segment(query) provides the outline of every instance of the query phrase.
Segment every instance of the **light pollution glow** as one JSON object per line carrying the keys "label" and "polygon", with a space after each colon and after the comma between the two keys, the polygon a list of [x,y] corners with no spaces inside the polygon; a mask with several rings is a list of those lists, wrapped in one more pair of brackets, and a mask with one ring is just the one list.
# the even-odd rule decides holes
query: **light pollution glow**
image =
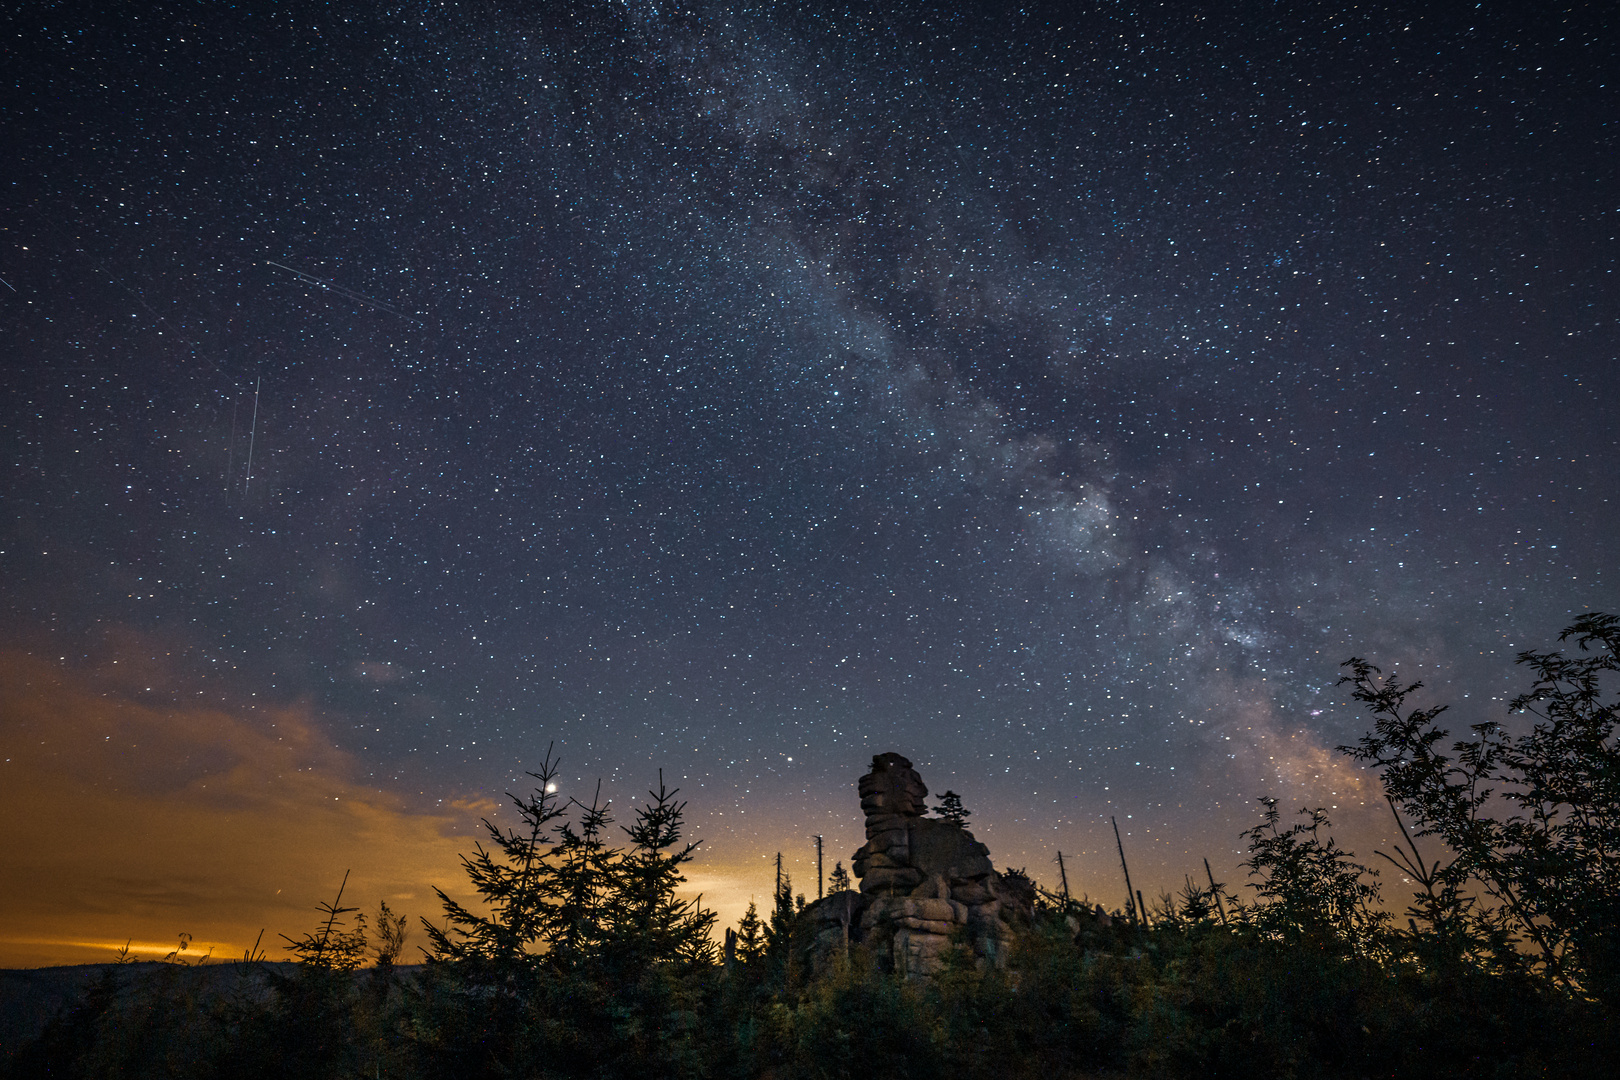
{"label": "light pollution glow", "polygon": [[[127,945],[138,959],[154,959],[175,950],[181,932],[195,935],[183,958],[236,959],[258,940],[273,959],[284,956],[282,934],[297,936],[314,926],[317,902],[330,899],[347,871],[345,902],[372,913],[380,900],[415,920],[440,914],[432,886],[470,901],[458,857],[483,837],[479,818],[503,819],[499,793],[446,793],[413,801],[362,780],[355,759],[335,747],[307,708],[262,709],[250,720],[219,707],[182,705],[161,684],[170,674],[124,660],[76,671],[12,649],[0,653],[0,738],[6,781],[0,788],[0,847],[11,853],[0,894],[0,923],[18,931],[0,935],[0,967],[105,961]],[[756,810],[751,842],[726,827],[724,812],[691,803],[692,836],[709,840],[689,869],[688,892],[733,924],[751,900],[768,903],[776,850],[784,850],[796,891],[814,893],[815,868],[791,792]],[[1108,901],[1116,871],[1107,820],[1083,834],[1035,820],[1000,821],[981,810],[975,826],[1001,866],[1026,865],[1041,880],[1056,884],[1048,860],[1064,849],[1074,889]],[[1242,755],[1248,768],[1260,745],[1274,748],[1264,759],[1278,781],[1331,786],[1345,810],[1366,805],[1366,780],[1302,732],[1282,733],[1261,711],[1250,718],[1256,744]],[[1235,861],[1230,835],[1166,835],[1120,814],[1145,889],[1171,888],[1208,853],[1229,882]],[[846,805],[846,829],[827,836],[826,871],[861,842],[851,768],[847,789],[818,793],[808,801]],[[934,789],[974,787],[960,768],[937,778]]]}

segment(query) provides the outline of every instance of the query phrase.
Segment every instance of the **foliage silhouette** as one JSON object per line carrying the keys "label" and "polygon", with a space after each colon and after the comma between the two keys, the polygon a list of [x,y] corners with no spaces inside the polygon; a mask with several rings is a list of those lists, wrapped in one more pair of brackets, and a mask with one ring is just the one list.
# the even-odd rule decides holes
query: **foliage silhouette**
{"label": "foliage silhouette", "polygon": [[[1620,669],[1620,619],[1596,612],[1583,615],[1559,635],[1560,642],[1573,638],[1585,656],[1567,657],[1558,652],[1522,651],[1517,660],[1536,674],[1531,690],[1511,701],[1509,709],[1536,717],[1529,731],[1516,735],[1496,721],[1471,725],[1472,737],[1443,748],[1449,733],[1435,722],[1447,707],[1407,708],[1406,700],[1422,683],[1403,684],[1357,656],[1345,663],[1350,673],[1341,679],[1375,717],[1375,730],[1344,751],[1378,769],[1388,797],[1418,826],[1417,835],[1441,838],[1453,857],[1432,865],[1439,925],[1472,938],[1461,952],[1484,952],[1504,962],[1515,937],[1535,945],[1537,965],[1562,987],[1620,1005],[1620,748],[1615,733],[1620,717],[1613,696],[1605,703],[1601,676]],[[1471,883],[1497,902],[1489,913],[1468,912],[1460,897]]]}
{"label": "foliage silhouette", "polygon": [[677,790],[666,789],[660,771],[659,787],[638,810],[634,824],[624,829],[633,845],[615,866],[612,910],[618,917],[615,938],[618,947],[615,962],[629,970],[657,964],[712,965],[717,958],[711,934],[716,916],[702,908],[700,902],[679,899],[676,891],[686,880],[681,869],[693,856],[700,842],[692,842],[680,847],[685,803],[676,801]]}
{"label": "foliage silhouette", "polygon": [[[289,943],[285,948],[297,955],[300,964],[308,967],[347,972],[358,967],[365,960],[368,941],[365,915],[358,908],[340,906],[350,872],[346,871],[336,897],[331,903],[323,902],[318,906],[327,918],[314,930],[298,940],[282,935]],[[355,914],[354,929],[345,929],[346,915]]]}
{"label": "foliage silhouette", "polygon": [[[1377,877],[1336,844],[1321,809],[1285,825],[1274,799],[1246,832],[1251,900],[1187,874],[1180,892],[1161,894],[1147,921],[1131,921],[1007,870],[1005,884],[1034,896],[1034,914],[998,966],[978,964],[966,948],[947,951],[942,969],[926,981],[896,978],[887,958],[858,943],[815,972],[791,967],[805,919],[786,873],[778,876],[768,920],[751,903],[723,965],[712,944],[713,914],[678,894],[697,845],[683,840],[685,804],[660,780],[614,847],[607,842],[614,822],[598,791],[589,805],[555,795],[558,764],[548,751],[512,830],[496,830],[463,862],[482,904],[446,904],[443,926],[428,925],[428,963],[402,969],[406,921],[382,903],[369,921],[342,903],[347,878],[311,933],[288,943],[299,964],[119,964],[26,1046],[5,1049],[4,1076],[444,1078],[813,1078],[937,1076],[982,1080],[1112,1075],[1295,1080],[1379,1075],[1607,1077],[1620,1049],[1620,1025],[1601,993],[1601,933],[1538,894],[1557,874],[1600,901],[1606,881],[1594,868],[1597,818],[1568,823],[1573,794],[1602,813],[1602,704],[1582,688],[1608,666],[1568,667],[1548,659],[1537,687],[1545,736],[1490,736],[1500,771],[1557,758],[1566,773],[1542,775],[1535,790],[1567,798],[1541,820],[1519,802],[1481,802],[1472,822],[1506,804],[1549,834],[1536,862],[1515,848],[1465,854],[1439,829],[1451,795],[1419,770],[1389,790],[1401,842],[1383,857],[1415,883],[1401,930],[1379,906]],[[1482,868],[1500,874],[1550,943],[1557,964],[1514,948],[1520,914],[1468,892]],[[1411,728],[1399,684],[1372,684],[1382,752],[1413,736],[1433,751],[1433,710]],[[1443,778],[1473,767],[1461,751],[1436,766]],[[1402,797],[1437,801],[1430,819],[1409,809]],[[1448,843],[1438,859],[1418,843],[1431,834]]]}
{"label": "foliage silhouette", "polygon": [[1264,816],[1262,823],[1241,834],[1249,840],[1249,858],[1244,864],[1256,879],[1252,884],[1263,902],[1247,910],[1247,921],[1263,935],[1291,944],[1307,944],[1317,948],[1334,948],[1363,955],[1373,955],[1382,947],[1381,936],[1389,921],[1388,914],[1374,906],[1380,897],[1377,884],[1369,880],[1378,872],[1355,862],[1330,836],[1323,838],[1322,831],[1331,825],[1323,808],[1300,811],[1309,819],[1283,830],[1276,799],[1263,798]]}
{"label": "foliage silhouette", "polygon": [[745,964],[751,965],[759,963],[764,957],[765,949],[764,924],[757,912],[755,901],[751,900],[743,917],[739,922],[736,937],[736,958]]}
{"label": "foliage silhouette", "polygon": [[953,791],[946,791],[940,798],[939,802],[934,811],[937,817],[961,826],[965,828],[972,813],[964,808],[961,797]]}
{"label": "foliage silhouette", "polygon": [[555,793],[559,764],[549,748],[538,772],[528,774],[540,782],[528,797],[509,795],[519,814],[520,826],[504,830],[485,819],[483,823],[492,846],[476,845],[474,854],[461,859],[470,881],[491,912],[487,915],[474,912],[434,887],[447,915],[443,929],[423,918],[422,923],[432,946],[431,957],[440,961],[479,960],[504,968],[527,961],[542,939],[566,933],[567,919],[560,917],[557,866],[551,861],[559,849],[550,838],[555,822],[566,814]]}

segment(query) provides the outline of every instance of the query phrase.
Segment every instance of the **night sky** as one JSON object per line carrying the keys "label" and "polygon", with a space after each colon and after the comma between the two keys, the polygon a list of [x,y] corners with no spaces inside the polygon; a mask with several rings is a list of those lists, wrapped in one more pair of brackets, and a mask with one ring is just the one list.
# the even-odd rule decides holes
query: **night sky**
{"label": "night sky", "polygon": [[1068,4],[1051,6],[498,3],[315,6],[250,3],[24,4],[1,13],[2,121],[0,651],[0,964],[97,959],[108,944],[167,949],[181,930],[227,954],[304,929],[350,867],[349,899],[434,916],[430,884],[459,888],[456,856],[554,743],[569,796],[601,789],[624,824],[662,768],[703,845],[691,882],[728,920],[770,893],[775,852],[814,897],[813,833],[826,834],[828,872],[862,842],[854,782],[878,751],[907,754],[934,792],[959,791],[995,860],[1054,884],[1061,849],[1076,891],[1122,905],[1110,815],[1149,894],[1210,863],[1232,884],[1259,795],[1329,808],[1363,855],[1391,826],[1372,778],[1332,751],[1370,726],[1334,681],[1351,654],[1428,683],[1455,726],[1495,718],[1529,681],[1511,662],[1586,610],[1620,610],[1617,47],[1607,5]]}

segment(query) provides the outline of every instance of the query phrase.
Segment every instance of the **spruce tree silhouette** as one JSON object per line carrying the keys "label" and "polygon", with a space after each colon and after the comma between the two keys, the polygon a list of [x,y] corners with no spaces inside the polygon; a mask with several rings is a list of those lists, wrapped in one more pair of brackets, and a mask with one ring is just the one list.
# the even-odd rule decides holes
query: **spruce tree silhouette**
{"label": "spruce tree silhouette", "polygon": [[524,798],[508,794],[518,810],[521,825],[505,831],[485,819],[483,823],[492,846],[475,845],[475,854],[461,859],[473,887],[490,910],[488,916],[473,911],[434,887],[445,911],[447,925],[443,929],[422,918],[434,959],[455,961],[477,958],[503,965],[526,962],[535,944],[554,930],[559,909],[557,869],[551,860],[557,849],[550,836],[554,823],[566,813],[557,796],[555,782],[560,764],[549,747],[539,771],[527,774],[539,781],[533,792]]}
{"label": "spruce tree silhouette", "polygon": [[940,802],[935,808],[935,816],[965,828],[972,813],[963,807],[961,797],[954,792],[947,790],[940,798]]}

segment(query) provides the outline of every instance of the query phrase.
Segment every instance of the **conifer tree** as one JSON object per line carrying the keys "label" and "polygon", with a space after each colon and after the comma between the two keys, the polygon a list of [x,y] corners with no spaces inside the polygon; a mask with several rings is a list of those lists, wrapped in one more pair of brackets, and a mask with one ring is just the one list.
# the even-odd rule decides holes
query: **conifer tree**
{"label": "conifer tree", "polygon": [[948,790],[940,797],[940,801],[935,810],[935,814],[940,818],[966,828],[971,812],[965,809],[959,796],[953,791]]}
{"label": "conifer tree", "polygon": [[445,908],[447,925],[442,929],[422,919],[436,960],[461,960],[480,958],[500,963],[527,962],[532,955],[531,948],[554,928],[557,888],[554,866],[549,861],[555,850],[548,834],[565,811],[554,794],[559,765],[549,749],[538,773],[528,773],[540,783],[526,799],[508,794],[519,811],[520,827],[505,831],[484,819],[492,848],[475,845],[475,855],[461,857],[471,882],[491,911],[487,916],[473,911],[434,888]]}
{"label": "conifer tree", "polygon": [[[780,871],[773,897],[773,909],[766,932],[767,954],[771,959],[785,964],[789,952],[791,932],[796,915],[792,892],[790,875]],[[780,867],[780,853],[777,861]]]}
{"label": "conifer tree", "polygon": [[836,864],[830,876],[830,892],[835,893],[852,889],[851,877],[839,861]]}
{"label": "conifer tree", "polygon": [[556,911],[547,936],[548,959],[557,966],[572,967],[599,958],[610,937],[613,904],[618,887],[617,874],[622,852],[607,845],[603,835],[612,821],[608,805],[600,801],[600,783],[590,805],[572,799],[571,803],[579,809],[578,827],[564,820],[556,829],[558,840],[555,871]]}
{"label": "conifer tree", "polygon": [[690,842],[674,851],[681,838],[685,803],[676,801],[677,790],[666,789],[660,769],[659,789],[648,793],[651,800],[638,809],[635,824],[624,829],[634,846],[618,861],[612,912],[618,917],[614,935],[615,960],[634,969],[658,962],[713,963],[715,950],[710,934],[716,915],[701,908],[699,902],[679,899],[675,892],[686,880],[680,868],[691,859],[700,842]]}
{"label": "conifer tree", "polygon": [[756,903],[752,899],[743,917],[739,922],[736,940],[736,956],[746,964],[756,963],[764,957],[765,949],[764,922],[758,915]]}
{"label": "conifer tree", "polygon": [[[299,964],[305,968],[345,972],[353,970],[363,962],[367,946],[366,917],[358,908],[341,906],[341,900],[349,874],[347,870],[335,901],[320,903],[319,908],[326,917],[317,930],[298,940],[282,935],[289,943],[286,948],[297,955]],[[182,933],[179,951],[184,951],[189,943],[190,935]],[[347,929],[345,916],[355,914],[354,929]]]}

